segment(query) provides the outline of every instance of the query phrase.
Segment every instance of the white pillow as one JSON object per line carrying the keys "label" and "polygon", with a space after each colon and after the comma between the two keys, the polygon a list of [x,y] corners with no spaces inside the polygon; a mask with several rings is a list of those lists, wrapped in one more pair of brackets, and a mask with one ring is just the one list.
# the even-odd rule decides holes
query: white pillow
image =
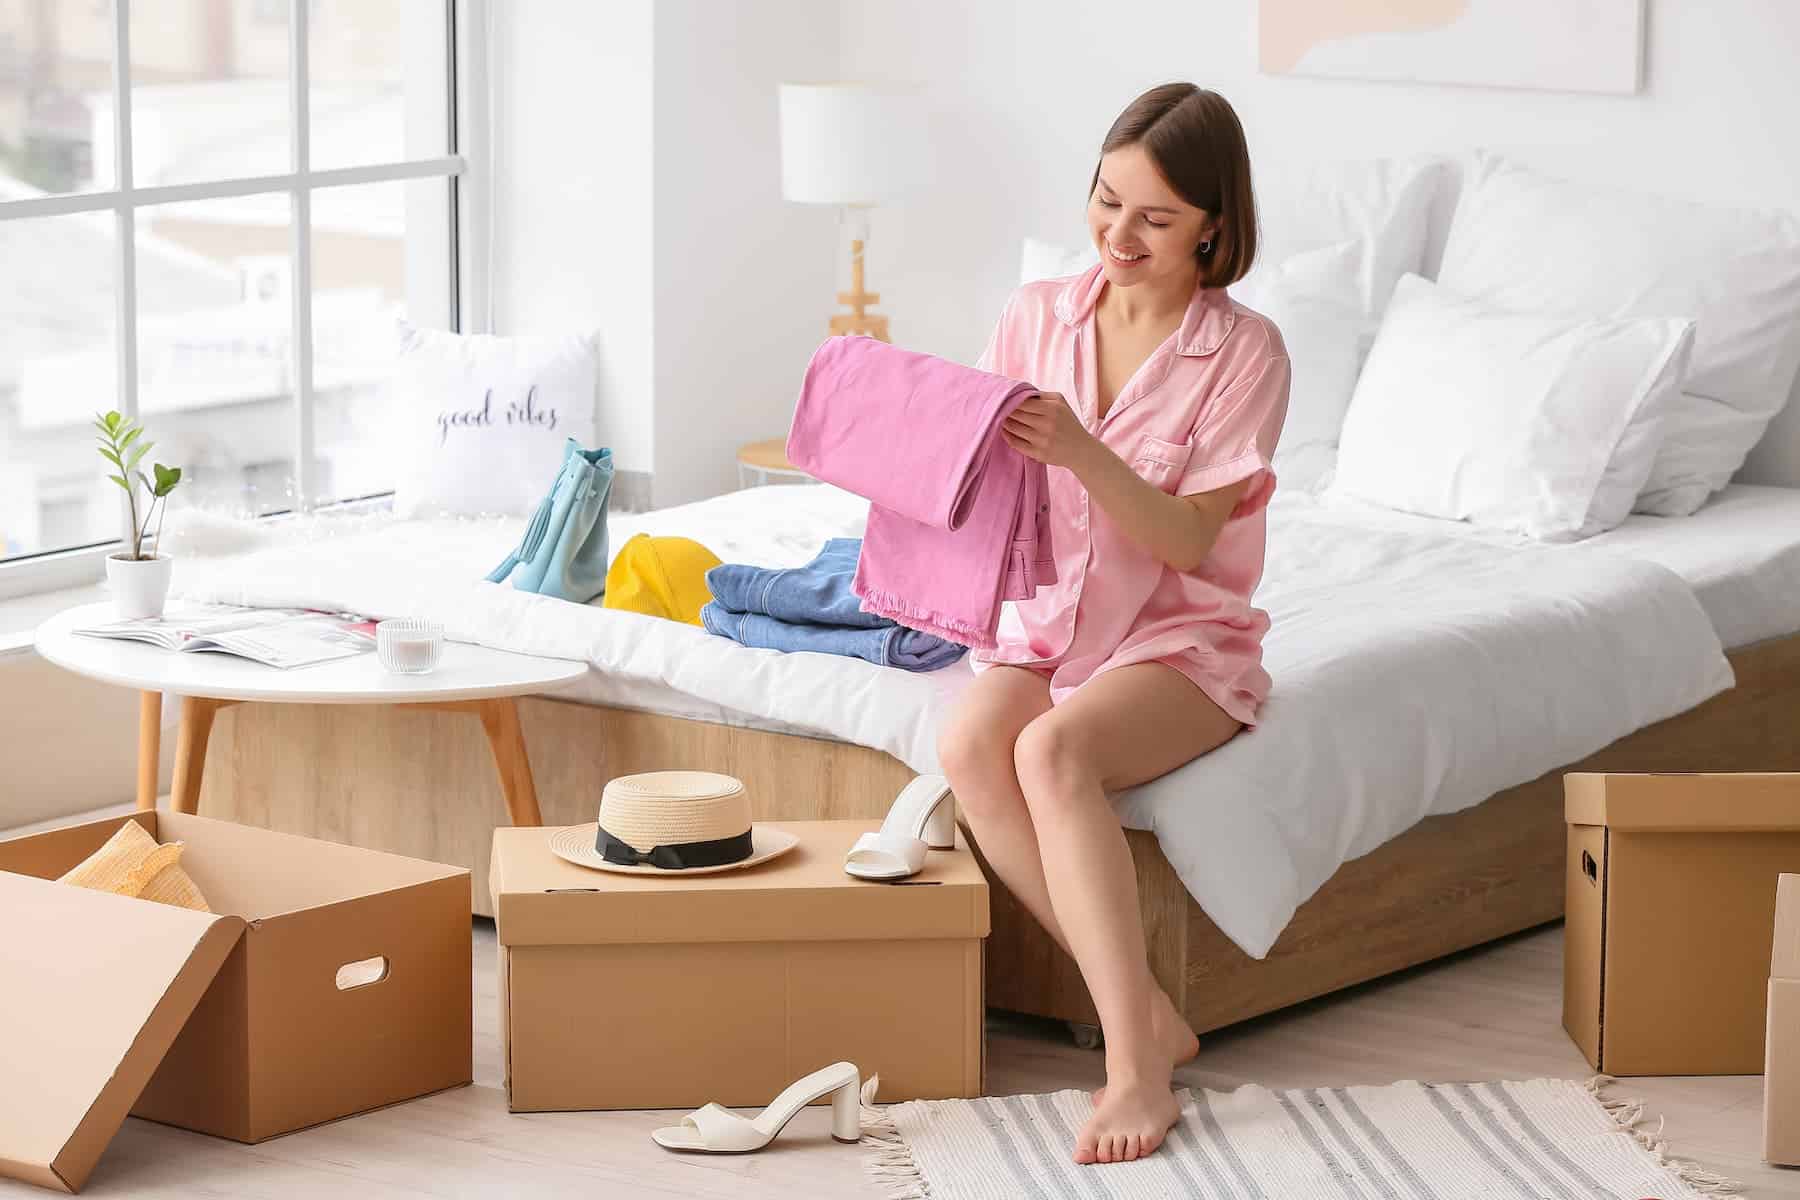
{"label": "white pillow", "polygon": [[1344,417],[1353,393],[1366,344],[1356,275],[1363,258],[1361,242],[1346,241],[1289,257],[1281,262],[1259,263],[1247,278],[1231,288],[1233,298],[1272,321],[1281,333],[1291,362],[1290,398],[1284,426],[1272,463],[1281,488],[1315,491],[1327,481]]}
{"label": "white pillow", "polygon": [[393,510],[401,517],[440,515],[524,515],[531,512],[553,484],[568,437],[591,447],[595,423],[597,368],[595,345],[591,337],[505,337],[457,334],[403,327],[396,385],[397,449],[401,462]]}
{"label": "white pillow", "polygon": [[1686,515],[1727,483],[1787,399],[1800,363],[1800,224],[1788,214],[1717,208],[1557,180],[1495,156],[1483,154],[1472,168],[1457,207],[1437,280],[1457,293],[1506,309],[1614,318],[1661,316],[1692,319],[1698,323],[1687,378],[1672,407],[1661,449],[1636,508],[1661,515]]}
{"label": "white pillow", "polygon": [[1081,274],[1098,262],[1098,253],[1091,243],[1081,247],[1065,247],[1028,237],[1023,240],[1019,281],[1021,285],[1041,280],[1062,278]]}
{"label": "white pillow", "polygon": [[1373,324],[1377,323],[1400,276],[1421,271],[1434,201],[1454,180],[1452,161],[1440,156],[1422,155],[1402,158],[1284,164],[1257,171],[1254,180],[1263,245],[1272,250],[1271,260],[1284,261],[1299,252],[1342,242],[1358,242],[1364,255],[1356,270],[1356,293],[1362,314]]}
{"label": "white pillow", "polygon": [[1411,275],[1399,284],[1362,373],[1342,430],[1336,476],[1329,493],[1425,515],[1461,520],[1548,540],[1567,540],[1597,533],[1623,520],[1648,457],[1640,438],[1635,461],[1613,465],[1628,425],[1679,386],[1695,324],[1675,318],[1583,319],[1494,309]]}

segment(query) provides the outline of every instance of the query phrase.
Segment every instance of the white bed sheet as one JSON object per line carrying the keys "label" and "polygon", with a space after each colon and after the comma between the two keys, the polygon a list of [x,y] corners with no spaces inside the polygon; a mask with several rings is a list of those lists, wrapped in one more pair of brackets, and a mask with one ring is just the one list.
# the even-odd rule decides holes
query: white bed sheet
{"label": "white bed sheet", "polygon": [[[1173,866],[1207,914],[1250,955],[1264,956],[1297,907],[1345,861],[1370,851],[1428,815],[1457,811],[1699,703],[1732,683],[1720,641],[1693,591],[1670,568],[1632,555],[1498,542],[1446,532],[1443,524],[1330,507],[1300,493],[1273,504],[1268,568],[1257,600],[1274,618],[1264,657],[1276,684],[1258,727],[1190,765],[1116,798],[1124,823],[1154,832]],[[477,581],[515,538],[519,522],[304,518],[260,534],[267,543],[221,558],[179,560],[175,587],[189,597],[255,604],[298,604],[440,618],[455,638],[526,652],[585,659],[597,667],[584,698],[854,741],[891,752],[917,770],[934,770],[936,722],[971,676],[966,662],[922,676],[832,656],[746,649],[691,626],[521,594]],[[834,488],[762,487],[676,508],[613,518],[613,549],[636,531],[690,535],[728,560],[790,566],[808,560],[826,537],[860,535],[866,503]]]}
{"label": "white bed sheet", "polygon": [[1691,516],[1679,518],[1634,514],[1613,530],[1569,547],[1627,555],[1662,564],[1680,575],[1693,589],[1727,649],[1800,632],[1800,488],[1731,484]]}

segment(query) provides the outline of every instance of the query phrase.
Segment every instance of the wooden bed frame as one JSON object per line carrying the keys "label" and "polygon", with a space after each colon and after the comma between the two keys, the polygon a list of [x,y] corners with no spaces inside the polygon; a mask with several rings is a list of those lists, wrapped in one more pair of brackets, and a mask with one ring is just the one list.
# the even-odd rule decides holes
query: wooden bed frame
{"label": "wooden bed frame", "polygon": [[[1150,833],[1129,831],[1153,970],[1197,1031],[1210,1030],[1556,919],[1563,911],[1565,828],[1559,770],[1458,813],[1432,817],[1372,853],[1344,865],[1297,913],[1265,960],[1253,960],[1225,938],[1189,896]],[[454,715],[406,708],[256,705],[220,712],[199,797],[202,814],[472,867],[477,912],[491,914],[487,877],[492,827],[507,817],[486,742]],[[521,702],[525,738],[546,825],[592,821],[603,782],[618,774],[683,766],[725,771],[746,781],[759,819],[879,818],[914,772],[886,753],[852,744],[544,699]],[[1738,686],[1681,715],[1629,735],[1568,769],[1647,771],[1800,770],[1800,634],[1732,651]],[[1075,966],[997,884],[992,893],[993,932],[987,947],[987,995],[990,1006],[1089,1024],[1098,1020]]]}

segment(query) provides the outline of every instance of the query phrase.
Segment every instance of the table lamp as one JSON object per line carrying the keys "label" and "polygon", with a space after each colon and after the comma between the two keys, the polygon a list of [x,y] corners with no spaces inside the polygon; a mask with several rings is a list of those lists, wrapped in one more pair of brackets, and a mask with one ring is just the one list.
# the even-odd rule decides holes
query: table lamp
{"label": "table lamp", "polygon": [[839,205],[841,221],[851,225],[851,290],[838,293],[837,300],[852,311],[831,316],[829,334],[864,334],[888,342],[888,317],[866,312],[880,297],[864,290],[863,252],[868,238],[868,212],[871,207],[898,195],[907,180],[915,134],[913,106],[903,92],[859,83],[781,84],[780,119],[783,194],[787,201]]}

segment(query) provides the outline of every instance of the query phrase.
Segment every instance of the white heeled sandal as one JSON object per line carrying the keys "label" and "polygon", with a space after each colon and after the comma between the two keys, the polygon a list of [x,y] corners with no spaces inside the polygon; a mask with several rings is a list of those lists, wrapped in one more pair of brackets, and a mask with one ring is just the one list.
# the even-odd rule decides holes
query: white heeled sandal
{"label": "white heeled sandal", "polygon": [[861,835],[846,856],[845,873],[864,880],[887,881],[908,877],[922,870],[929,849],[951,849],[955,843],[955,808],[948,781],[940,775],[921,775],[908,784],[896,799],[879,830]]}
{"label": "white heeled sandal", "polygon": [[680,1125],[656,1129],[650,1134],[656,1143],[672,1151],[697,1153],[736,1154],[755,1152],[768,1144],[803,1107],[826,1093],[831,1092],[831,1135],[836,1141],[855,1144],[861,1137],[860,1099],[861,1081],[857,1065],[842,1060],[794,1082],[751,1120],[713,1102],[684,1116]]}

